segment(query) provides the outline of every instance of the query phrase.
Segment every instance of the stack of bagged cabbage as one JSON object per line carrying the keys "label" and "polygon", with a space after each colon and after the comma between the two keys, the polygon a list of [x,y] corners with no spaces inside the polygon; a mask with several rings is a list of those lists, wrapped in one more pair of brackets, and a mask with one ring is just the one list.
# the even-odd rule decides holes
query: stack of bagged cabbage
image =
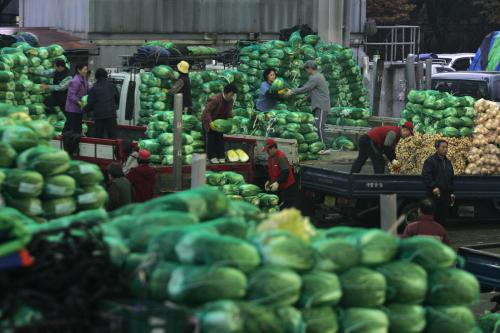
{"label": "stack of bagged cabbage", "polygon": [[365,108],[351,107],[332,107],[328,115],[327,119],[327,123],[332,125],[345,126],[370,127],[368,120],[370,113],[369,109]]}
{"label": "stack of bagged cabbage", "polygon": [[150,123],[151,118],[155,112],[171,110],[173,106],[173,100],[168,94],[168,90],[179,76],[179,73],[166,65],[160,65],[153,68],[151,72],[142,72],[140,75],[141,83],[139,87],[140,95],[140,110],[139,115],[140,117],[138,123],[141,125],[146,125]]}
{"label": "stack of bagged cabbage", "polygon": [[244,179],[243,175],[235,172],[228,171],[224,172],[206,172],[206,182],[208,185],[218,187],[230,200],[244,200],[259,208],[266,213],[273,213],[279,211],[279,199],[277,195],[262,192],[260,188],[253,184],[247,184]]}
{"label": "stack of bagged cabbage", "polygon": [[[205,106],[207,101],[210,97],[223,91],[225,85],[232,83],[237,87],[237,97],[233,109],[234,120],[238,122],[235,124],[235,131],[239,126],[243,126],[236,132],[241,134],[242,130],[248,132],[248,128],[252,124],[243,117],[239,118],[241,116],[246,116],[251,117],[254,103],[252,94],[250,92],[250,88],[247,75],[239,71],[230,69],[221,71],[196,71],[189,74],[191,83],[193,100],[193,108],[196,114],[201,114]],[[246,109],[249,113],[241,114],[237,111],[240,109]]]}
{"label": "stack of bagged cabbage", "polygon": [[429,90],[419,91],[413,90],[408,93],[408,102],[404,110],[401,114],[402,121],[412,121],[415,127],[415,131],[426,134],[440,134],[447,137],[470,137],[473,131],[475,114],[474,106],[475,100],[471,97],[467,96],[463,97],[456,97],[449,94],[437,91]]}
{"label": "stack of bagged cabbage", "polygon": [[[65,151],[54,148],[49,144],[55,129],[45,120],[22,121],[2,116],[0,120],[0,184],[1,194],[7,206],[12,207],[33,218],[40,219],[48,219],[68,215],[78,211],[99,208],[104,206],[107,200],[107,192],[99,184],[104,178],[97,165],[78,161],[71,161],[69,156]],[[0,110],[5,109],[12,106],[0,103]]]}
{"label": "stack of bagged cabbage", "polygon": [[[277,110],[272,110],[266,113],[259,113],[257,116],[256,128],[253,132],[254,135],[261,136],[265,136],[288,139],[297,139],[299,155],[299,160],[314,160],[318,159],[318,152],[326,147],[320,140],[315,124],[314,116],[308,112],[291,112],[285,109],[279,109]],[[285,104],[280,104],[276,107],[280,107],[286,108]]]}
{"label": "stack of bagged cabbage", "polygon": [[327,73],[326,77],[330,86],[330,96],[332,105],[342,107],[354,107],[363,108],[369,110],[369,106],[366,89],[364,87],[361,71],[355,60],[352,49],[344,48],[337,44],[323,45],[318,48],[318,62],[321,68],[322,72]]}
{"label": "stack of bagged cabbage", "polygon": [[[155,164],[173,165],[173,131],[174,111],[160,111],[154,113],[147,127],[146,135],[149,139],[140,140],[138,145],[140,149],[146,149],[150,151],[151,155],[151,162]],[[183,164],[192,164],[192,153],[203,153],[205,150],[205,145],[202,134],[200,121],[194,115],[182,115],[182,122],[183,129],[182,138],[182,152]]]}
{"label": "stack of bagged cabbage", "polygon": [[[354,58],[352,50],[336,44],[324,44],[317,35],[309,35],[302,38],[299,33],[295,31],[288,41],[275,40],[242,48],[240,52],[240,65],[239,70],[248,74],[249,83],[253,88],[254,92],[258,92],[259,86],[263,80],[262,76],[263,70],[269,67],[277,68],[279,78],[283,77],[290,87],[297,87],[307,82],[307,75],[303,69],[304,62],[308,60],[316,60],[323,74],[329,83],[332,106],[350,106],[368,109],[367,92],[363,85],[361,72]],[[307,108],[308,104],[302,95],[287,101],[288,107]]]}
{"label": "stack of bagged cabbage", "polygon": [[[55,44],[45,47],[36,48],[31,46],[25,42],[18,42],[9,47],[0,48],[0,66],[1,70],[0,77],[0,102],[15,105],[23,105],[28,107],[30,116],[34,119],[43,119],[45,116],[45,107],[43,103],[45,95],[41,88],[41,83],[51,84],[53,79],[34,75],[32,73],[37,70],[44,70],[53,69],[55,59],[62,59],[67,62],[63,48],[59,45]],[[62,120],[61,113],[52,117],[51,122]]]}
{"label": "stack of bagged cabbage", "polygon": [[115,263],[124,269],[131,292],[137,297],[172,302],[191,308],[198,319],[202,333],[279,333],[296,332],[319,333],[380,333],[384,332],[469,333],[475,329],[476,322],[468,306],[476,302],[479,296],[479,285],[473,275],[454,267],[458,258],[453,250],[435,239],[420,237],[401,240],[381,230],[341,227],[317,231],[296,210],[284,210],[263,221],[258,209],[243,201],[232,201],[216,188],[203,187],[197,189],[158,198],[143,204],[128,206],[112,214],[112,222],[104,224],[105,234],[112,249],[112,257]]}

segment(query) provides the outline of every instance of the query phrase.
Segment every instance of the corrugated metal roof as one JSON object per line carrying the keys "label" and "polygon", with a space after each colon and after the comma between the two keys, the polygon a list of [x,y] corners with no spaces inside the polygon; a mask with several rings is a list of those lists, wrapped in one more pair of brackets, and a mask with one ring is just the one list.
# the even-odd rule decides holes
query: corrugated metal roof
{"label": "corrugated metal roof", "polygon": [[71,35],[67,33],[60,32],[54,29],[44,28],[0,28],[0,34],[11,35],[17,32],[22,31],[30,32],[36,35],[39,39],[41,45],[59,44],[66,50],[84,50],[95,49],[98,47],[96,45],[83,41],[78,38]]}

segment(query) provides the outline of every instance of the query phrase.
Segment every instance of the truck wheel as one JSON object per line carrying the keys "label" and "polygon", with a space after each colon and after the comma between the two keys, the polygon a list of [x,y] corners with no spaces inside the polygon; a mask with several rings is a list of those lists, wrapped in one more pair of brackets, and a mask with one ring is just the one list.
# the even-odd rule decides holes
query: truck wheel
{"label": "truck wheel", "polygon": [[407,204],[400,210],[400,214],[405,214],[406,216],[405,220],[402,222],[398,228],[398,233],[402,233],[407,225],[410,223],[415,222],[418,218],[418,213],[419,203],[417,202],[412,202]]}

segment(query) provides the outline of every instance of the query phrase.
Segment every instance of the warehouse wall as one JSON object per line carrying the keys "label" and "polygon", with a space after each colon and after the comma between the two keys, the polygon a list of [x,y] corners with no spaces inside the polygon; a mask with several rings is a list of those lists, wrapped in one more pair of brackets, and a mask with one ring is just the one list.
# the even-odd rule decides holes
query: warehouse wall
{"label": "warehouse wall", "polygon": [[[296,0],[182,0],[176,1],[154,0],[92,0],[89,32],[104,33],[159,33],[163,32],[174,33],[212,33],[277,32],[283,28],[305,23],[314,26],[317,20],[313,12],[320,2],[335,2],[339,0],[310,0],[306,1]],[[113,15],[109,15],[112,11]]]}
{"label": "warehouse wall", "polygon": [[19,5],[24,27],[52,27],[84,36],[92,39],[101,38],[114,38],[121,36],[125,39],[133,38],[129,35],[164,34],[171,38],[182,39],[184,34],[188,38],[192,38],[196,35],[203,37],[205,33],[222,35],[222,39],[231,39],[231,35],[246,34],[254,32],[265,34],[278,34],[279,30],[299,24],[307,24],[331,40],[337,40],[342,33],[344,0],[20,0]]}
{"label": "warehouse wall", "polygon": [[19,0],[19,13],[21,21],[20,24],[21,27],[51,27],[77,34],[86,33],[89,27],[89,0]]}

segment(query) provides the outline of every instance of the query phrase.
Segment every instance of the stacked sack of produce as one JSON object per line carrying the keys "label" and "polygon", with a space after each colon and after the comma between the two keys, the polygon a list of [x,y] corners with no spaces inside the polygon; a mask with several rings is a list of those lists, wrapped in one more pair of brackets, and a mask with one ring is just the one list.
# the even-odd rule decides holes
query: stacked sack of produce
{"label": "stacked sack of produce", "polygon": [[370,113],[369,109],[365,108],[351,107],[332,107],[329,114],[328,113],[327,123],[332,125],[345,126],[370,127],[368,120]]}
{"label": "stacked sack of produce", "polygon": [[215,55],[218,53],[216,49],[212,47],[202,46],[189,46],[187,47],[189,54],[189,55],[200,56]]}
{"label": "stacked sack of produce", "polygon": [[111,222],[103,225],[106,241],[111,245],[113,262],[123,269],[131,292],[137,297],[162,301],[170,301],[190,308],[199,321],[201,332],[214,333],[230,332],[263,333],[309,332],[314,333],[380,333],[384,332],[471,333],[476,327],[475,319],[468,307],[479,299],[479,283],[471,274],[455,267],[457,256],[453,250],[435,239],[420,237],[401,240],[381,230],[341,227],[317,231],[295,210],[287,210],[271,216],[264,222],[257,208],[243,201],[230,201],[222,192],[210,187],[209,186],[158,198],[144,204],[128,206],[113,214]]}
{"label": "stacked sack of produce", "polygon": [[455,175],[465,174],[467,161],[471,147],[471,139],[466,137],[458,138],[453,138],[440,135],[420,134],[415,132],[415,135],[400,140],[396,148],[396,155],[398,162],[397,169],[393,170],[394,173],[399,173],[409,175],[420,175],[425,161],[431,155],[435,154],[435,144],[436,140],[445,140],[449,143],[447,156],[454,168]]}
{"label": "stacked sack of produce", "polygon": [[[233,109],[233,115],[237,126],[242,126],[238,132],[247,131],[250,125],[249,119],[252,115],[254,102],[253,97],[250,93],[250,88],[247,75],[241,72],[234,70],[224,70],[222,71],[204,71],[190,72],[190,77],[193,99],[193,109],[196,114],[201,115],[208,99],[212,96],[221,92],[226,84],[233,83],[237,89],[237,97]],[[245,109],[248,113],[242,113],[239,109]]]}
{"label": "stacked sack of produce", "polygon": [[96,209],[104,206],[107,200],[107,191],[99,185],[104,178],[97,165],[78,161],[71,161],[69,156],[65,151],[54,148],[49,144],[55,129],[46,120],[18,121],[8,118],[0,118],[1,128],[0,156],[1,180],[1,193],[5,201],[6,205],[17,209],[28,216],[39,219],[48,219],[68,215],[81,210]]}
{"label": "stacked sack of produce", "polygon": [[147,125],[155,112],[162,111],[171,110],[173,106],[172,98],[168,94],[168,90],[179,76],[179,73],[166,65],[161,65],[153,68],[151,72],[142,72],[140,75],[141,83],[139,87],[140,95],[140,108],[138,125]]}
{"label": "stacked sack of produce", "polygon": [[[51,84],[51,79],[46,77],[33,75],[33,73],[53,69],[53,64],[56,59],[68,60],[63,56],[64,50],[62,47],[56,44],[45,47],[34,48],[25,42],[18,42],[9,47],[1,48],[0,62],[5,75],[1,76],[2,82],[0,98],[1,102],[11,104],[28,106],[30,115],[34,119],[41,119],[45,118],[45,107],[43,103],[46,94],[41,89],[41,83]],[[56,115],[52,122],[59,120]],[[58,114],[62,114],[60,109]]]}
{"label": "stacked sack of produce", "polygon": [[470,96],[460,97],[456,97],[449,94],[431,90],[419,91],[413,90],[408,93],[408,102],[404,110],[401,114],[402,121],[411,121],[415,126],[415,131],[420,133],[431,134],[440,134],[447,137],[471,137],[473,128],[475,115],[474,106],[475,100]]}
{"label": "stacked sack of produce", "polygon": [[[109,242],[115,250],[112,254],[113,261],[131,272],[138,273],[134,268],[142,269],[141,265],[148,254],[157,253],[162,264],[168,264],[175,261],[176,257],[175,248],[183,236],[193,231],[205,232],[217,235],[245,239],[247,235],[265,216],[258,208],[244,201],[231,201],[220,191],[213,187],[205,186],[195,189],[159,197],[142,204],[135,204],[126,206],[110,214],[110,222],[103,225],[105,235]],[[160,276],[148,269],[146,281],[132,279],[130,284],[134,289],[138,288],[141,293],[148,294],[154,298],[165,298],[169,276]],[[216,258],[207,255],[206,259],[211,260]]]}
{"label": "stacked sack of produce", "polygon": [[321,45],[318,50],[318,63],[321,69],[328,81],[330,86],[330,96],[332,105],[342,107],[353,107],[362,108],[369,111],[369,106],[366,89],[364,88],[362,75],[359,67],[356,62],[352,49],[342,47],[336,44],[329,45]]}
{"label": "stacked sack of produce", "polygon": [[244,200],[252,204],[257,207],[259,207],[266,213],[271,213],[279,211],[279,198],[275,195],[262,192],[258,186],[251,184],[246,184],[243,175],[229,171],[224,172],[206,172],[206,182],[208,185],[218,187],[230,200]]}
{"label": "stacked sack of produce", "polygon": [[[138,144],[140,149],[147,149],[151,154],[151,163],[156,164],[173,165],[173,144],[174,138],[173,131],[174,111],[161,111],[154,113],[147,126],[146,134],[149,139],[140,140]],[[182,153],[183,163],[188,165],[192,163],[192,153],[203,153],[205,150],[205,145],[202,134],[201,123],[194,115],[182,115]]]}
{"label": "stacked sack of produce", "polygon": [[[322,73],[330,84],[330,93],[332,105],[337,106],[352,106],[368,109],[367,92],[363,85],[361,72],[355,60],[351,49],[343,48],[339,45],[322,43],[318,35],[309,35],[301,38],[300,33],[296,32],[290,36],[289,42],[275,40],[245,47],[240,50],[240,60],[241,64],[238,69],[248,75],[249,83],[256,94],[263,79],[262,76],[263,70],[269,67],[277,68],[278,76],[284,78],[287,83],[287,87],[297,87],[307,82],[307,75],[303,69],[304,62],[308,60],[316,60]],[[287,100],[288,107],[295,107],[301,109],[309,106],[303,95]]]}
{"label": "stacked sack of produce", "polygon": [[[303,161],[306,160],[314,160],[318,159],[318,152],[325,148],[324,144],[321,142],[315,126],[315,120],[313,114],[306,112],[291,112],[285,109],[273,110],[266,113],[258,113],[256,128],[253,132],[253,135],[262,136],[267,136],[288,139],[295,139],[299,145],[298,149],[299,153],[299,159]],[[286,108],[285,104],[279,104],[278,107]]]}
{"label": "stacked sack of produce", "polygon": [[468,155],[468,164],[466,170],[466,174],[500,174],[500,109],[497,103],[482,99],[476,102],[475,107],[476,112],[475,127],[473,131],[472,147]]}

